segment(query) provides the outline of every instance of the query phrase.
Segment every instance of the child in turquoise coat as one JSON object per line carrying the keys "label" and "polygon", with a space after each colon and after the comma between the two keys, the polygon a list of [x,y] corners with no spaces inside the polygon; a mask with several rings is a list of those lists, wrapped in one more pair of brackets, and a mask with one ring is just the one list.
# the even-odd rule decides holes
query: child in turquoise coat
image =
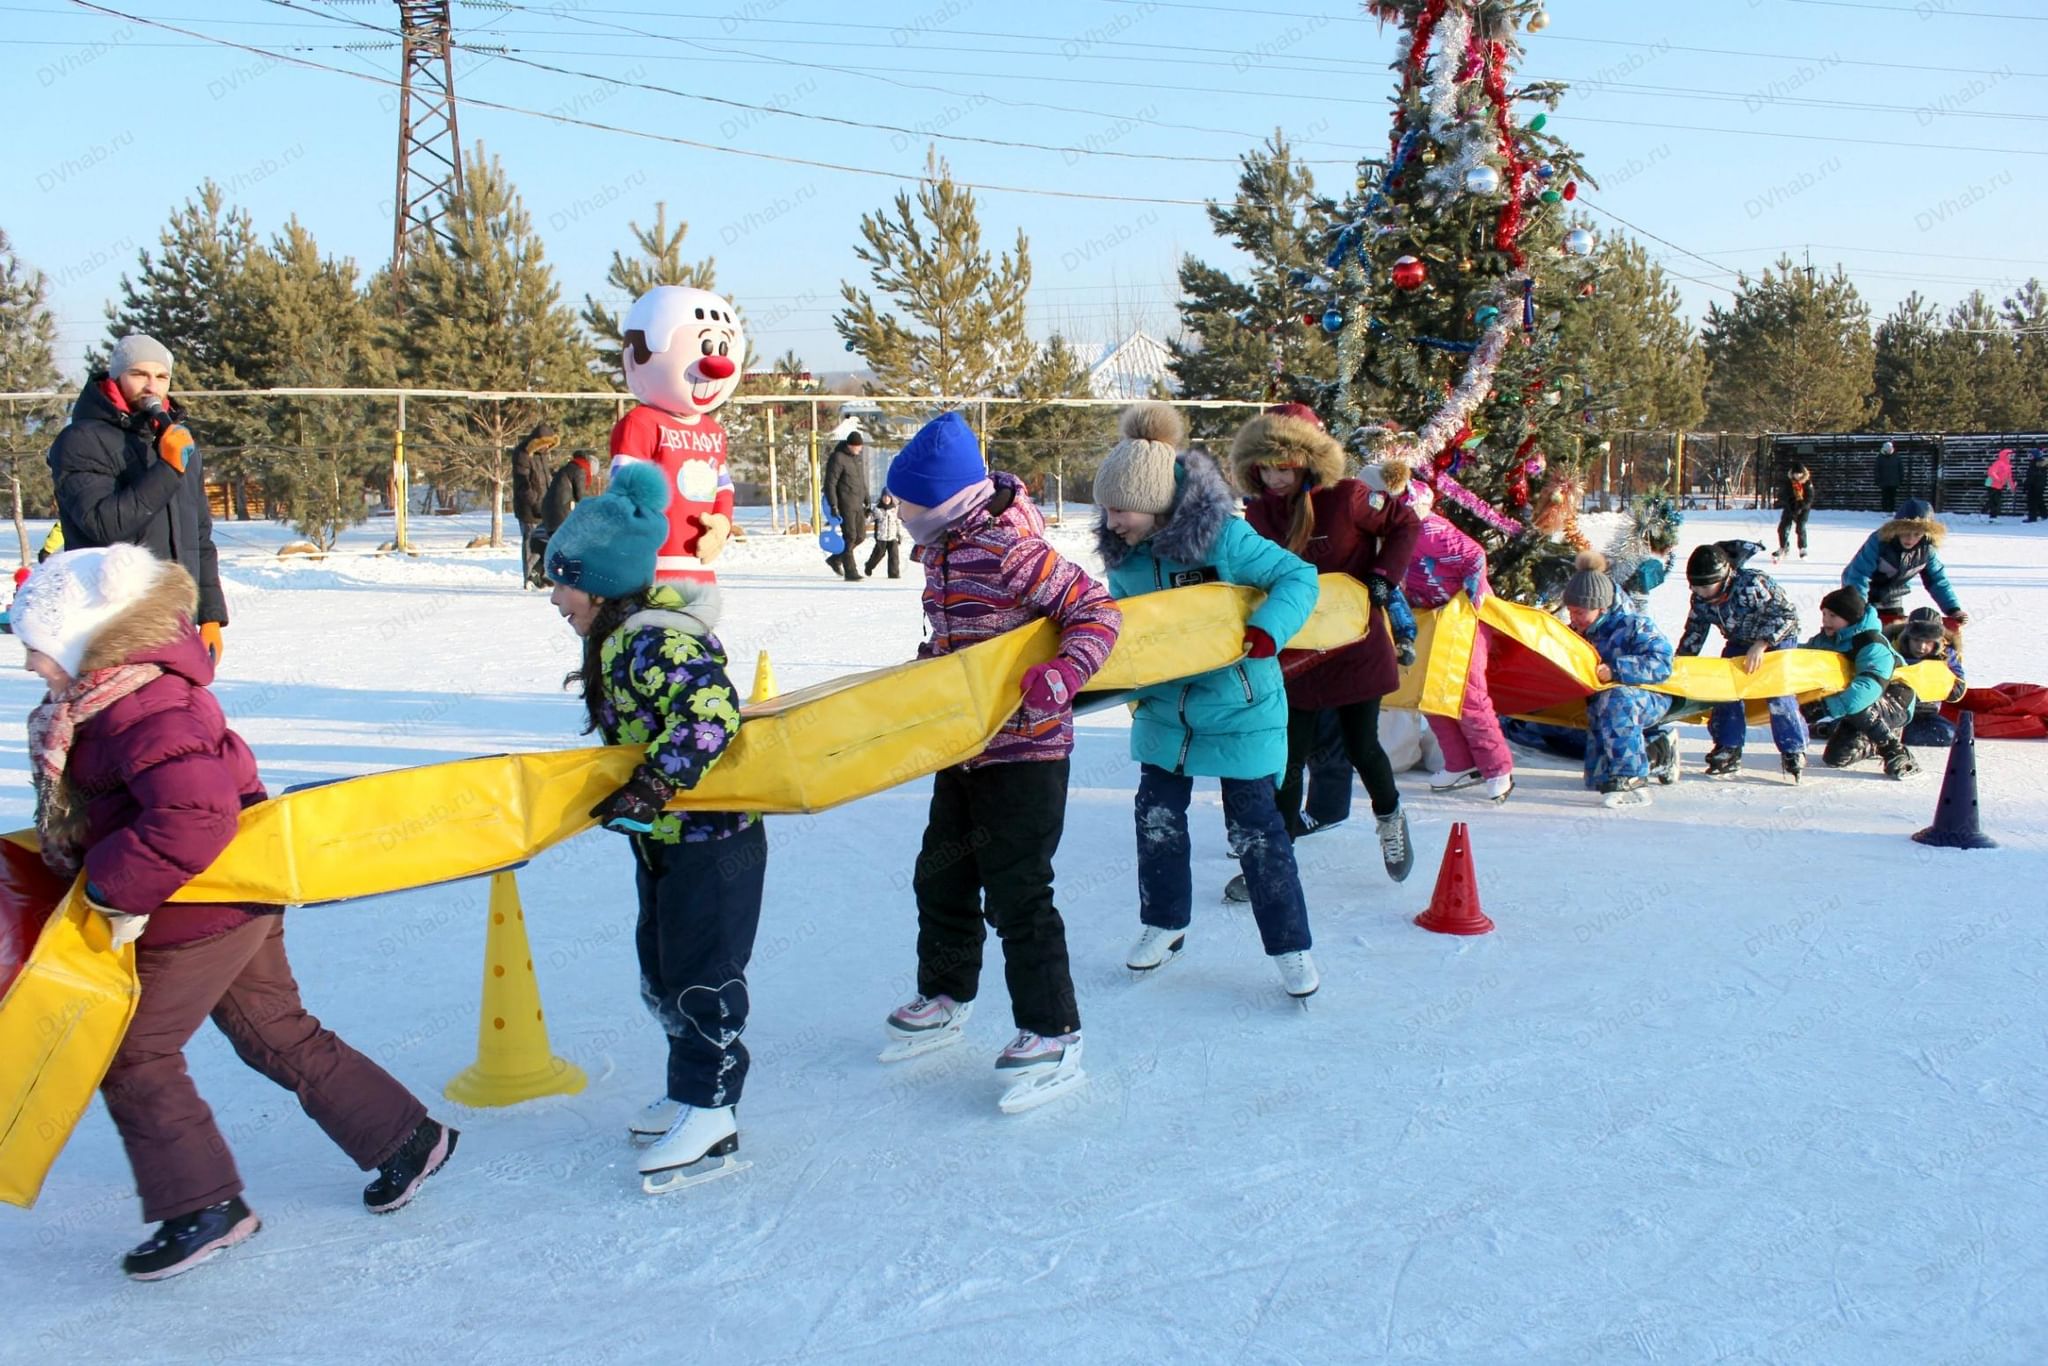
{"label": "child in turquoise coat", "polygon": [[1237,503],[1215,462],[1203,452],[1179,450],[1185,432],[1177,411],[1164,403],[1140,403],[1123,411],[1122,438],[1095,475],[1095,500],[1103,511],[1097,539],[1113,596],[1120,599],[1154,591],[1214,582],[1248,585],[1268,594],[1246,623],[1243,658],[1224,668],[1138,692],[1130,747],[1142,770],[1135,805],[1141,919],[1144,928],[1127,961],[1132,970],[1155,970],[1182,951],[1191,917],[1192,889],[1187,812],[1196,775],[1220,778],[1230,847],[1244,872],[1261,938],[1290,995],[1306,997],[1319,985],[1304,898],[1290,840],[1275,801],[1275,782],[1286,766],[1288,711],[1277,647],[1299,632],[1315,606],[1318,589],[1314,568],[1237,517]]}

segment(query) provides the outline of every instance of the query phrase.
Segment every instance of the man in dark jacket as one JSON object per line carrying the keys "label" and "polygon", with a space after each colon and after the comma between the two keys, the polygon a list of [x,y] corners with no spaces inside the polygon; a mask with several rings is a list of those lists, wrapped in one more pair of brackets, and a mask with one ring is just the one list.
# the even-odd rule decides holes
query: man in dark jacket
{"label": "man in dark jacket", "polygon": [[512,451],[513,510],[518,525],[522,562],[522,587],[552,588],[542,569],[542,545],[535,534],[544,523],[544,504],[551,484],[547,456],[559,442],[558,432],[551,424],[542,423],[524,438]]}
{"label": "man in dark jacket", "polygon": [[565,522],[569,514],[582,499],[603,491],[601,486],[592,486],[601,470],[590,449],[579,449],[556,470],[549,484],[543,501],[541,520],[544,538],[549,537]]}
{"label": "man in dark jacket", "polygon": [[1873,472],[1874,481],[1879,489],[1881,508],[1887,514],[1896,510],[1899,489],[1904,482],[1904,457],[1897,450],[1894,442],[1886,441],[1882,445],[1874,463]]}
{"label": "man in dark jacket", "polygon": [[1777,530],[1778,546],[1772,558],[1777,561],[1790,552],[1792,533],[1796,528],[1799,557],[1806,558],[1808,551],[1808,519],[1814,503],[1815,490],[1811,471],[1802,463],[1796,463],[1782,472],[1779,482],[1779,497],[1781,512]]}
{"label": "man in dark jacket", "polygon": [[2048,453],[2037,447],[2031,449],[2023,478],[2026,512],[2025,521],[2031,523],[2048,519]]}
{"label": "man in dark jacket", "polygon": [[73,550],[125,543],[139,544],[161,559],[181,564],[198,587],[197,626],[216,664],[223,654],[222,631],[228,618],[219,578],[201,456],[186,425],[184,409],[169,397],[172,355],[158,340],[133,333],[115,343],[107,370],[91,374],[75,403],[70,424],[59,434],[48,454],[66,546]]}
{"label": "man in dark jacket", "polygon": [[827,564],[850,581],[860,581],[862,575],[855,551],[865,538],[868,497],[867,476],[863,436],[857,430],[835,445],[828,458],[822,477],[821,493],[827,514],[838,518],[844,540],[844,550],[827,558]]}

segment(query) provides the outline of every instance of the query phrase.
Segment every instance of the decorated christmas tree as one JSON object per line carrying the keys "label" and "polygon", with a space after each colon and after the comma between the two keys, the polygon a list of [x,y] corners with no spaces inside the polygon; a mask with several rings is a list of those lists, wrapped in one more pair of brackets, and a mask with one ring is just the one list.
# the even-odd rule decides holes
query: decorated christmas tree
{"label": "decorated christmas tree", "polygon": [[1394,68],[1398,83],[1385,162],[1367,161],[1335,217],[1320,270],[1297,273],[1295,284],[1323,307],[1323,325],[1337,336],[1335,375],[1321,375],[1318,408],[1358,458],[1406,462],[1435,491],[1437,509],[1487,544],[1495,588],[1525,601],[1539,598],[1543,571],[1585,544],[1576,526],[1581,432],[1594,399],[1573,372],[1563,325],[1569,307],[1592,289],[1593,232],[1570,218],[1583,175],[1576,152],[1544,128],[1564,88],[1551,82],[1515,84],[1521,34],[1542,30],[1550,20],[1536,0],[1371,0],[1369,12],[1402,30]]}

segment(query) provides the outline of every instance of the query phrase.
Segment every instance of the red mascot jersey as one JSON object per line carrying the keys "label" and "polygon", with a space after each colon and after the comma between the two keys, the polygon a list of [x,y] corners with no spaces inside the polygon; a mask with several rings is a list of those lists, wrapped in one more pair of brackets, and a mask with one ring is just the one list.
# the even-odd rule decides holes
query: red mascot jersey
{"label": "red mascot jersey", "polygon": [[726,430],[712,417],[704,414],[693,425],[664,410],[641,403],[616,422],[610,438],[611,471],[638,460],[654,463],[670,479],[671,499],[667,512],[670,530],[657,558],[656,582],[715,582],[715,572],[697,558],[696,549],[702,529],[697,519],[712,512],[731,519],[734,508],[734,489],[726,454]]}

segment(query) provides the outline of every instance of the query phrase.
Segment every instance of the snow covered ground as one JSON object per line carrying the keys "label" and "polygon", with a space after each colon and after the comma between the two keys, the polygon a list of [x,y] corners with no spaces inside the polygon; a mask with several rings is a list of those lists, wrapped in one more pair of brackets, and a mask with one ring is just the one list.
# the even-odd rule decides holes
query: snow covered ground
{"label": "snow covered ground", "polygon": [[[1203,902],[1184,958],[1150,981],[1119,966],[1137,927],[1123,714],[1082,723],[1060,876],[1094,1079],[1072,1099],[1015,1119],[997,1115],[991,1061],[1011,1030],[995,953],[968,1046],[891,1069],[876,1064],[880,1017],[912,988],[914,917],[907,882],[929,788],[922,782],[819,816],[777,819],[753,989],[743,1177],[656,1200],[640,1195],[622,1125],[661,1085],[662,1043],[636,998],[630,856],[617,836],[588,834],[519,873],[556,1050],[589,1070],[586,1092],[499,1111],[463,1111],[437,1093],[472,1058],[486,897],[480,882],[291,914],[292,953],[310,1007],[463,1128],[460,1154],[411,1208],[384,1220],[363,1213],[358,1175],[284,1094],[241,1066],[210,1030],[189,1051],[266,1224],[258,1238],[180,1281],[130,1285],[114,1263],[143,1234],[125,1160],[103,1110],[89,1113],[33,1211],[0,1211],[0,1361],[975,1361],[2027,1363],[2048,1359],[2048,1086],[2047,786],[2040,742],[1982,744],[1983,815],[1998,852],[1931,851],[1906,839],[1933,811],[1943,755],[1905,786],[1864,769],[1783,787],[1760,729],[1742,782],[1683,781],[1637,813],[1601,811],[1563,761],[1521,754],[1518,795],[1501,810],[1402,777],[1419,845],[1414,877],[1391,885],[1361,819],[1301,846],[1324,988],[1305,1010],[1282,997],[1245,910]],[[222,526],[233,613],[221,698],[276,787],[339,774],[574,741],[577,709],[557,685],[576,651],[541,595],[519,593],[511,552],[277,562],[282,529]],[[755,538],[730,554],[728,640],[742,687],[764,647],[785,689],[906,657],[920,636],[914,582],[835,583],[808,541]],[[1953,530],[1947,561],[1972,614],[1973,679],[2048,681],[2048,529],[1970,522]],[[1453,940],[1416,929],[1451,821],[1470,821],[1491,936]],[[12,668],[0,678],[0,820],[30,820],[22,732],[37,686]],[[1873,519],[1819,513],[1813,558],[1783,569],[1807,622]],[[1196,813],[1197,886],[1219,889],[1230,873],[1213,786]],[[1764,514],[1691,515],[1687,542],[1770,531]],[[477,530],[468,519],[421,528],[453,546]],[[1656,612],[1675,631],[1685,596],[1669,585]],[[1705,733],[1689,729],[1683,751],[1696,775]],[[1092,561],[1074,519],[1060,540]]]}

